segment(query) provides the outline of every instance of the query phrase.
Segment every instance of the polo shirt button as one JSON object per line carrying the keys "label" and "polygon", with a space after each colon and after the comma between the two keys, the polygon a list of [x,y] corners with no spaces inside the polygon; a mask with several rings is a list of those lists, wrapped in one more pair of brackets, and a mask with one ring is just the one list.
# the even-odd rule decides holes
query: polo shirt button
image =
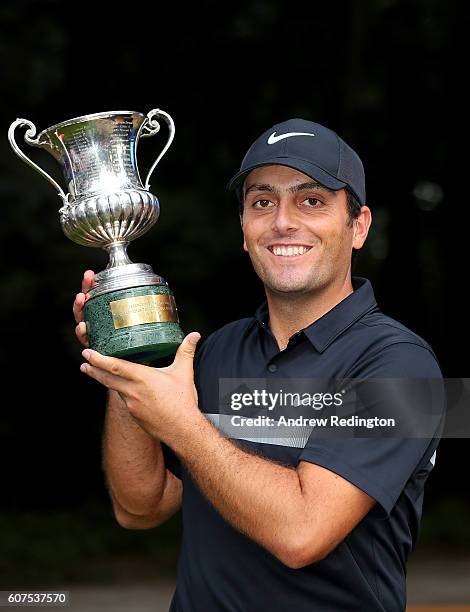
{"label": "polo shirt button", "polygon": [[277,365],[273,364],[270,364],[268,367],[269,372],[276,372],[278,368]]}

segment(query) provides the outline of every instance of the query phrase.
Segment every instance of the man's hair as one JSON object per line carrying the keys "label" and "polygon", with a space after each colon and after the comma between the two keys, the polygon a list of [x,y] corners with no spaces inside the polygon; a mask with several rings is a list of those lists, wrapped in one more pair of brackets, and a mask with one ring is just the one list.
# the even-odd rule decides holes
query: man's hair
{"label": "man's hair", "polygon": [[[348,219],[347,223],[350,228],[355,220],[359,215],[361,210],[361,204],[353,193],[347,188],[346,189],[347,208],[348,214]],[[243,216],[244,207],[244,203],[243,192],[240,188],[237,193],[238,197],[238,205],[239,217]],[[351,264],[351,268],[355,264],[358,254],[359,250],[354,248],[352,249]]]}

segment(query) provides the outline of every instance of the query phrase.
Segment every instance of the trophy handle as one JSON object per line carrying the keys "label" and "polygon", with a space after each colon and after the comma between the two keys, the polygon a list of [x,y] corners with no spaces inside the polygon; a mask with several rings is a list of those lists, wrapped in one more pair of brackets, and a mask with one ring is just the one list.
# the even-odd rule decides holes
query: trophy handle
{"label": "trophy handle", "polygon": [[170,146],[174,138],[175,132],[175,125],[170,115],[164,111],[157,109],[152,109],[147,115],[147,120],[142,124],[141,133],[142,138],[154,136],[156,134],[160,131],[160,125],[155,118],[161,116],[167,122],[169,129],[169,136],[165,146],[150,169],[146,178],[144,189],[148,190],[150,186],[149,182],[152,174],[157,165]]}
{"label": "trophy handle", "polygon": [[27,126],[28,130],[25,132],[24,139],[27,144],[34,146],[41,147],[41,145],[38,138],[34,139],[36,132],[36,126],[30,121],[25,119],[19,118],[11,124],[8,133],[8,138],[11,146],[17,155],[25,162],[43,176],[58,190],[58,194],[66,205],[68,202],[68,194],[66,195],[58,183],[46,172],[24,154],[15,141],[14,133],[17,127],[22,127]]}

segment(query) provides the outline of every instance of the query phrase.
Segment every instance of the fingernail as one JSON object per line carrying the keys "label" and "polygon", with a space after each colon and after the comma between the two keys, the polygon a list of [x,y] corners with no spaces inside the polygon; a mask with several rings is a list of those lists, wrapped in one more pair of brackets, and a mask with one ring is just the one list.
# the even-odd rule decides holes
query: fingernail
{"label": "fingernail", "polygon": [[194,332],[198,334],[197,337],[193,335],[191,337],[190,335],[189,341],[193,344],[197,344],[201,336],[199,333],[200,332]]}
{"label": "fingernail", "polygon": [[89,359],[91,355],[91,351],[88,349],[84,349],[82,352],[82,356],[86,359],[88,360]]}
{"label": "fingernail", "polygon": [[87,364],[81,364],[80,369],[80,371],[86,373],[87,369]]}

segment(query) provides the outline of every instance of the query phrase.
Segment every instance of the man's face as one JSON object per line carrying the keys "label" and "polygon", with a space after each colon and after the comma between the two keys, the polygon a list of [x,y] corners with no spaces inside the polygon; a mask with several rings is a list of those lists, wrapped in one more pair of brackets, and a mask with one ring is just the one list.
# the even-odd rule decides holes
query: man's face
{"label": "man's face", "polygon": [[348,226],[346,190],[330,191],[299,171],[280,165],[271,165],[254,169],[245,180],[243,192],[245,196],[242,223],[244,238],[243,248],[248,252],[256,272],[266,287],[277,293],[290,293],[305,294],[324,287],[337,280],[342,283],[350,273],[352,247],[361,248],[367,234],[368,226],[357,238],[355,224]]}

